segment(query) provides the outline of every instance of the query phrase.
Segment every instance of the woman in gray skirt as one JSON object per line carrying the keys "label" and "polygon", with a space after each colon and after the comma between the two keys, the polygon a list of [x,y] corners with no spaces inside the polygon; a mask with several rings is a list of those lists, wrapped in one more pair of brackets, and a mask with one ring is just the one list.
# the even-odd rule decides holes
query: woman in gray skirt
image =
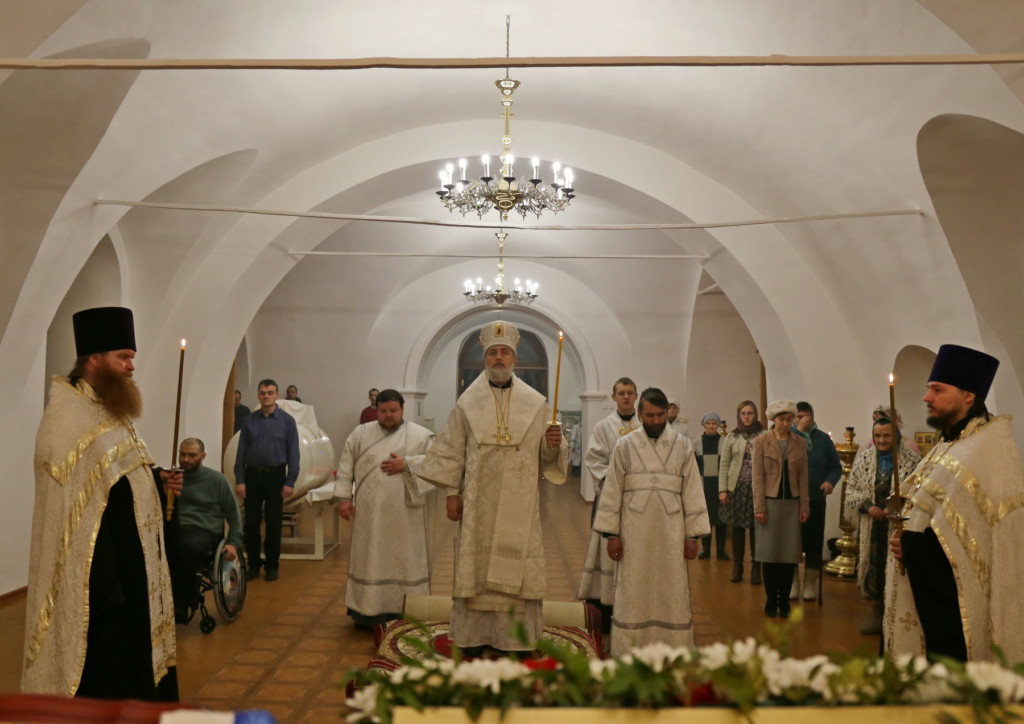
{"label": "woman in gray skirt", "polygon": [[766,412],[772,426],[769,431],[755,440],[753,460],[753,495],[755,526],[757,530],[755,560],[762,563],[766,597],[765,614],[770,617],[788,617],[790,610],[788,594],[802,553],[801,526],[809,517],[807,445],[802,437],[791,432],[797,406],[791,401],[782,400],[771,403]]}

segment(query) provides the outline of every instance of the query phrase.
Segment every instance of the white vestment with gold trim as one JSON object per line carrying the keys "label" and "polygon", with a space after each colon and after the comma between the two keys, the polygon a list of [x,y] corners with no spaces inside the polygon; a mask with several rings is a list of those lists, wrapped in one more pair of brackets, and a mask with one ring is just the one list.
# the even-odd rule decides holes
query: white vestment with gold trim
{"label": "white vestment with gold trim", "polygon": [[[608,471],[613,449],[618,441],[641,426],[639,415],[634,415],[630,421],[623,420],[616,411],[596,423],[592,430],[585,458],[586,467],[594,479],[597,493],[594,509],[598,507],[603,483]],[[605,606],[612,606],[614,599],[614,584],[616,564],[608,555],[605,543],[599,533],[591,532],[576,598],[583,600],[599,599]]]}
{"label": "white vestment with gold trim", "polygon": [[[388,431],[375,421],[360,425],[348,437],[339,460],[335,497],[353,502],[355,508],[345,601],[347,607],[367,616],[402,612],[405,595],[411,594],[428,595],[430,591],[430,576],[424,513],[427,493],[434,489],[414,475],[434,439],[432,431],[415,423],[403,422],[396,430]],[[381,463],[390,458],[392,453],[404,457],[406,471],[390,476],[381,470]]]}
{"label": "white vestment with gold trim", "polygon": [[35,456],[36,484],[26,614],[26,634],[22,686],[23,692],[75,695],[85,662],[89,612],[89,581],[95,543],[110,489],[124,476],[131,487],[148,582],[153,678],[156,685],[175,663],[175,625],[169,575],[164,553],[163,511],[151,469],[152,461],[145,446],[128,421],[114,418],[100,403],[91,387],[81,380],[75,388],[64,378],[54,378],[48,403],[37,434]]}
{"label": "white vestment with gold trim", "polygon": [[557,449],[548,449],[544,438],[550,419],[544,397],[516,377],[506,390],[492,387],[483,373],[463,393],[416,474],[450,494],[463,496],[463,512],[456,541],[452,638],[460,646],[488,645],[507,650],[526,648],[509,635],[509,610],[515,608],[517,620],[525,624],[528,638],[538,638],[541,630],[541,603],[547,586],[540,518],[539,489],[542,467],[547,480],[560,485],[565,480],[567,440]]}
{"label": "white vestment with gold trim", "polygon": [[616,571],[611,650],[613,656],[625,655],[633,648],[655,643],[691,648],[694,644],[687,567],[684,551],[685,539],[708,535],[711,531],[701,475],[689,440],[667,426],[656,441],[651,441],[644,429],[639,429],[622,438],[615,446],[594,522],[593,530],[621,537],[623,554]]}
{"label": "white vestment with gold trim", "polygon": [[[1024,481],[1019,450],[1013,437],[1010,416],[997,416],[986,422],[982,417],[972,420],[956,440],[937,443],[901,486],[902,495],[907,498],[905,530],[921,532],[930,527],[934,531],[951,564],[956,581],[961,616],[969,660],[992,660],[991,645],[998,645],[1012,665],[1024,661],[1024,630],[1020,618],[1020,594],[1024,581],[1024,557],[1020,548],[1024,538]],[[896,654],[925,654],[925,643],[908,578],[890,555],[887,565],[886,604],[883,622],[887,647]]]}

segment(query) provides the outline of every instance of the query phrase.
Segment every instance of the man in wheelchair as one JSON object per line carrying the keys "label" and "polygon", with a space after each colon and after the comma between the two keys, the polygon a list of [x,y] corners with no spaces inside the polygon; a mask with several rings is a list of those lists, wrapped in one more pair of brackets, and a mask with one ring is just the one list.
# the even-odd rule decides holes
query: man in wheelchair
{"label": "man in wheelchair", "polygon": [[223,474],[203,465],[206,455],[204,442],[192,436],[182,441],[179,447],[179,465],[184,470],[182,492],[177,502],[178,530],[169,557],[176,623],[188,623],[192,614],[200,605],[200,575],[209,569],[211,559],[224,535],[224,523],[229,525],[222,558],[231,561],[237,560],[242,544],[242,530],[239,510],[232,488]]}

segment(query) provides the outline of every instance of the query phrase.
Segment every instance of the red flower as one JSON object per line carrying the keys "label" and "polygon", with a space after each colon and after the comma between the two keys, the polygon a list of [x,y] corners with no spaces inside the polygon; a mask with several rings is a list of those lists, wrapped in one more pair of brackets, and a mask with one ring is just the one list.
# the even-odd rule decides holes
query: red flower
{"label": "red flower", "polygon": [[549,657],[545,657],[540,659],[529,659],[522,661],[523,665],[532,670],[554,670],[558,667],[558,663],[553,659]]}
{"label": "red flower", "polygon": [[[710,706],[721,705],[723,702],[719,699],[710,683],[700,684],[690,684],[688,688],[689,698],[689,704],[692,706]],[[685,700],[680,702],[685,705]]]}

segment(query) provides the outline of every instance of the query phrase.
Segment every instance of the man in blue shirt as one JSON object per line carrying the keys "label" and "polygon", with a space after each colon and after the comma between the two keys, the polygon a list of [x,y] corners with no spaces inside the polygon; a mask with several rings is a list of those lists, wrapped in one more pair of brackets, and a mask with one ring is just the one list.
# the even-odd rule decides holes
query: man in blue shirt
{"label": "man in blue shirt", "polygon": [[[273,581],[278,579],[284,499],[292,495],[299,470],[299,452],[297,426],[294,419],[277,405],[278,385],[273,379],[263,379],[258,386],[258,397],[261,408],[245,418],[241,430],[234,468],[237,494],[244,499],[245,519],[245,544],[249,563],[248,574],[250,579],[258,576],[260,567],[265,566],[265,580]],[[261,542],[261,525],[266,511],[266,540]],[[262,546],[264,559],[259,559]]]}

